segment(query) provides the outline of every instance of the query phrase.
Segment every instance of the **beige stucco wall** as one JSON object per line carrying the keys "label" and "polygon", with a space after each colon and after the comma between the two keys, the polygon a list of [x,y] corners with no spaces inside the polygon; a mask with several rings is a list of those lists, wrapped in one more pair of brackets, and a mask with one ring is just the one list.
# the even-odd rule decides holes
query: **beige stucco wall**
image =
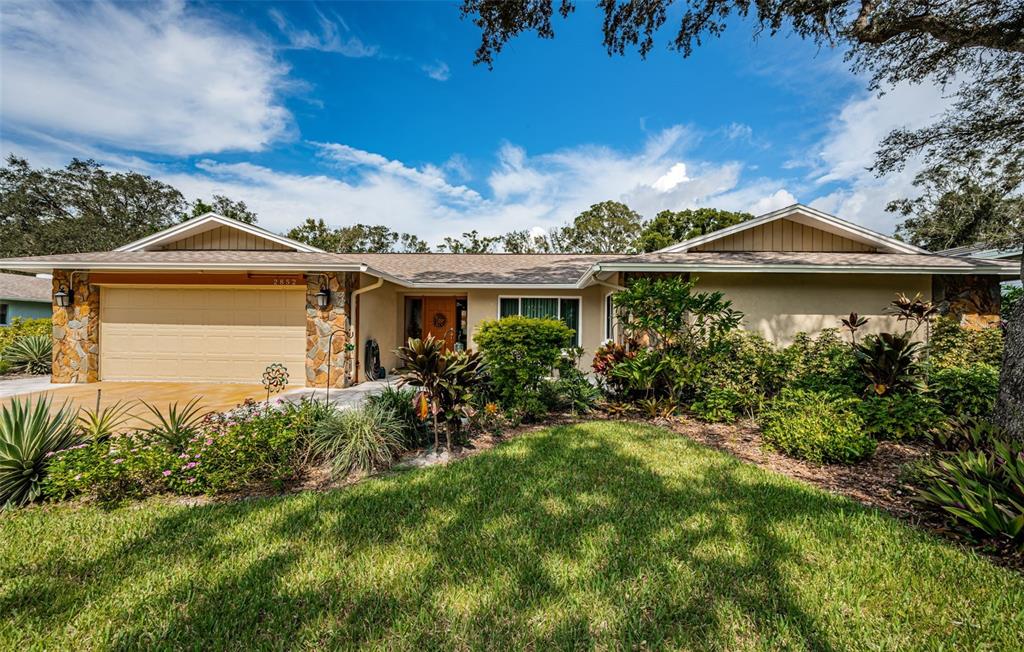
{"label": "beige stucco wall", "polygon": [[[433,295],[456,296],[467,296],[469,341],[470,348],[476,348],[473,335],[482,321],[498,318],[498,296],[524,296],[581,297],[581,343],[586,352],[581,362],[588,368],[594,351],[604,339],[604,298],[609,289],[601,285],[581,290],[489,290],[485,289],[449,290],[410,290],[386,281],[381,287],[362,294],[359,298],[360,305],[359,328],[357,345],[360,365],[360,381],[365,379],[363,372],[363,349],[368,338],[376,339],[380,347],[382,364],[390,371],[398,363],[393,352],[402,341],[402,330],[404,318],[404,297]],[[377,278],[362,274],[361,287],[372,285]]]}
{"label": "beige stucco wall", "polygon": [[[360,367],[359,380],[364,381],[363,368],[364,347],[367,339],[376,339],[380,348],[382,366],[389,371],[396,365],[394,350],[399,345],[405,300],[399,292],[401,288],[393,283],[386,281],[381,287],[366,292],[358,297],[359,307],[359,332],[355,343]],[[376,277],[360,273],[360,287],[368,287],[377,281]]]}
{"label": "beige stucco wall", "polygon": [[910,296],[919,293],[928,301],[931,297],[931,281],[929,275],[839,274],[743,274],[705,273],[699,275],[698,290],[722,290],[737,309],[744,313],[743,328],[760,333],[780,346],[790,344],[795,333],[802,331],[814,333],[826,328],[840,327],[840,319],[853,311],[870,318],[865,333],[897,329],[896,317],[886,314],[885,309],[900,291]]}

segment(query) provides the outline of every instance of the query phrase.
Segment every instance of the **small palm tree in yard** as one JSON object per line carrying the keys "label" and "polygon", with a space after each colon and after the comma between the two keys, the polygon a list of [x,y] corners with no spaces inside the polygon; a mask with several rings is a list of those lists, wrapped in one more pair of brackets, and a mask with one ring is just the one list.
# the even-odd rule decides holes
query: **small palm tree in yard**
{"label": "small palm tree in yard", "polygon": [[3,360],[11,365],[14,370],[39,375],[52,373],[52,338],[45,335],[29,335],[16,340],[3,351]]}
{"label": "small palm tree in yard", "polygon": [[0,407],[0,506],[5,508],[24,505],[37,499],[42,493],[42,483],[50,458],[54,453],[82,443],[84,439],[76,428],[74,411],[66,404],[51,414],[51,401],[47,396],[34,401],[15,398],[7,405]]}

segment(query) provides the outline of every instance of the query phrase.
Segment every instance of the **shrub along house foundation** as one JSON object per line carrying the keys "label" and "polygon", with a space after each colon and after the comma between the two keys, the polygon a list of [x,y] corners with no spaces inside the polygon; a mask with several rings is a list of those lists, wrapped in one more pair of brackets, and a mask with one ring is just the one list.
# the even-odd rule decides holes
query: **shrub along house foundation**
{"label": "shrub along house foundation", "polygon": [[936,255],[804,206],[795,205],[720,231],[644,255],[498,254],[333,254],[215,214],[207,214],[112,251],[0,260],[0,269],[53,273],[54,382],[137,381],[258,382],[264,367],[277,361],[289,369],[292,385],[344,387],[366,378],[365,343],[376,340],[384,369],[395,366],[393,351],[406,337],[434,335],[454,347],[474,347],[473,332],[481,321],[510,315],[549,316],[563,320],[576,331],[577,343],[590,354],[604,341],[617,336],[610,297],[636,274],[680,274],[698,278],[698,289],[722,290],[744,314],[743,327],[784,345],[799,331],[815,332],[835,326],[851,310],[872,318],[872,331],[896,328],[886,308],[897,292],[923,295],[969,324],[985,327],[999,318],[998,282],[1017,276],[1016,262]]}

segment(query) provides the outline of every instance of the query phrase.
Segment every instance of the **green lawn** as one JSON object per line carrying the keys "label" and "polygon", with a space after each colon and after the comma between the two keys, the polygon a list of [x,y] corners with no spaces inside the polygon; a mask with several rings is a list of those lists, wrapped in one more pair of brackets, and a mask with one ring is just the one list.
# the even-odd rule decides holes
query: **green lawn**
{"label": "green lawn", "polygon": [[395,474],[342,490],[192,508],[155,501],[113,509],[42,507],[0,516],[0,648],[309,648],[466,649],[570,648],[815,649],[1024,648],[1024,578],[880,514],[693,444],[663,429],[630,424],[595,422],[540,431],[451,466]]}

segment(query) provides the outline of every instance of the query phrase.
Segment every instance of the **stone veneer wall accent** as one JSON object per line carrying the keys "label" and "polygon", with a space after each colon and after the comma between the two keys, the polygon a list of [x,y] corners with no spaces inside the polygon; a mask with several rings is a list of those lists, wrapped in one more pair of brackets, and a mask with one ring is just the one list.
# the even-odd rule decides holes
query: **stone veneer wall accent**
{"label": "stone veneer wall accent", "polygon": [[[351,292],[355,286],[357,275],[344,273],[308,273],[306,287],[306,347],[305,370],[307,387],[328,387],[328,344],[331,332],[340,331],[331,341],[332,357],[330,386],[337,388],[346,387],[352,384],[351,371],[349,367],[351,352],[347,350],[351,332],[349,322]],[[316,296],[326,276],[332,304],[325,310],[318,309]]]}
{"label": "stone veneer wall accent", "polygon": [[942,314],[951,316],[957,319],[961,325],[970,328],[984,328],[997,325],[1001,322],[1000,313],[1001,294],[999,277],[990,275],[933,275],[932,280],[932,299]]}
{"label": "stone veneer wall accent", "polygon": [[[98,381],[99,351],[99,324],[100,288],[88,285],[88,273],[53,270],[53,292],[65,286],[73,297],[73,304],[66,308],[58,307],[54,301],[52,306],[53,344],[53,360],[52,383],[88,383]],[[74,286],[70,283],[73,274]]]}

